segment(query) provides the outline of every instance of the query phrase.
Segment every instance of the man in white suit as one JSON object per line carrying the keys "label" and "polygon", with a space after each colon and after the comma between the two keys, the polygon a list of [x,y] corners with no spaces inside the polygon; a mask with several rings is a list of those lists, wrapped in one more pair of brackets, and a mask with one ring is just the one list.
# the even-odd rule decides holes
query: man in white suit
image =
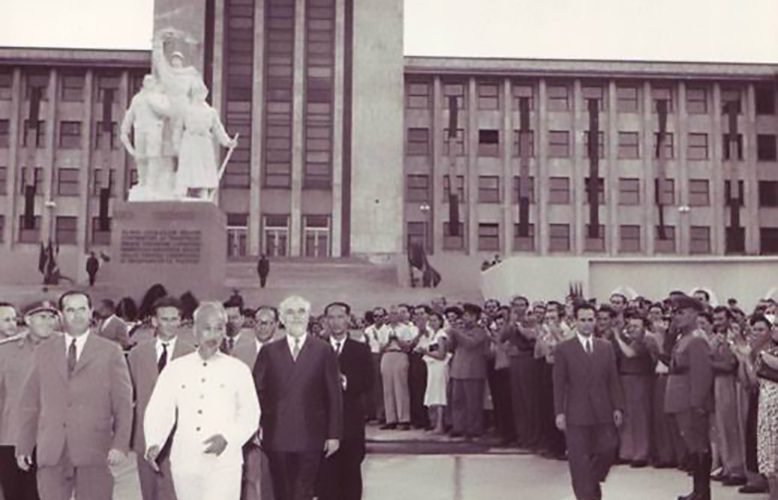
{"label": "man in white suit", "polygon": [[218,351],[225,336],[227,318],[223,307],[216,303],[202,303],[194,313],[194,327],[199,346],[197,351],[172,361],[160,375],[146,410],[144,421],[144,432],[146,440],[146,458],[153,467],[157,467],[157,459],[174,426],[176,430],[170,453],[171,472],[178,500],[239,500],[241,490],[242,446],[257,433],[260,414],[259,406],[251,374],[245,364]]}

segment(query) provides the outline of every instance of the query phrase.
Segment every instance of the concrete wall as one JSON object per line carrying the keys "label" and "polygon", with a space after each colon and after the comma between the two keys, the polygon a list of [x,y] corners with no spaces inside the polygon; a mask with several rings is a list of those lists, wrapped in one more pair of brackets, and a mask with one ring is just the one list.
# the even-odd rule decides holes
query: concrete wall
{"label": "concrete wall", "polygon": [[396,253],[402,251],[403,184],[403,2],[399,0],[354,0],[352,157],[351,250],[354,254]]}
{"label": "concrete wall", "polygon": [[674,289],[690,293],[697,288],[705,288],[710,290],[719,303],[725,303],[728,298],[735,297],[746,310],[751,309],[760,298],[774,294],[778,288],[778,258],[762,257],[729,258],[599,259],[553,257],[513,257],[481,274],[481,288],[484,296],[505,300],[516,294],[523,294],[532,299],[560,299],[566,296],[570,282],[581,282],[588,296],[604,301],[617,288],[625,287],[640,295],[650,298],[662,298]]}

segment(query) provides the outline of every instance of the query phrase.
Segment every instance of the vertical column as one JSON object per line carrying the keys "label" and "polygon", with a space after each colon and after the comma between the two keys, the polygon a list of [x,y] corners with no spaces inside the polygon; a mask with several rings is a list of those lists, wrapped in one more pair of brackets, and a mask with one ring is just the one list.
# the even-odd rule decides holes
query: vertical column
{"label": "vertical column", "polygon": [[501,101],[502,121],[500,134],[502,149],[501,153],[502,165],[502,190],[501,197],[502,201],[501,250],[503,255],[510,255],[513,250],[513,187],[512,146],[513,142],[512,121],[513,114],[511,92],[511,81],[509,77],[503,80]]}
{"label": "vertical column", "polygon": [[617,92],[615,80],[610,80],[607,85],[607,127],[603,132],[604,138],[605,158],[604,162],[607,166],[607,175],[605,183],[607,209],[608,214],[605,225],[606,237],[606,252],[612,255],[619,254],[620,230],[619,207],[619,178],[620,174],[618,161],[616,160],[617,152],[616,144],[618,132],[618,125]]}
{"label": "vertical column", "polygon": [[[79,185],[81,189],[79,196],[79,213],[83,214],[84,221],[77,227],[77,243],[85,251],[89,249],[90,234],[92,219],[90,208],[90,200],[91,192],[90,177],[97,174],[97,170],[93,168],[94,140],[96,125],[93,120],[94,94],[94,70],[90,68],[86,71],[84,85],[82,119],[83,125],[81,129],[85,132],[82,136],[82,162],[79,174]],[[116,193],[123,196],[124,176],[124,168],[119,170],[118,177],[122,180],[116,180]],[[127,100],[120,97],[119,102],[126,108]],[[127,157],[122,148],[122,158]],[[123,76],[126,80],[126,71]]]}
{"label": "vertical column", "polygon": [[346,41],[345,36],[345,0],[335,0],[335,20],[334,66],[332,142],[332,208],[331,225],[332,257],[342,257],[342,216],[343,200],[342,196],[343,178],[343,122],[344,100],[344,54]]}
{"label": "vertical column", "polygon": [[547,255],[549,251],[549,215],[548,205],[550,197],[550,185],[548,169],[548,121],[547,98],[547,83],[545,79],[540,79],[538,87],[538,92],[535,101],[537,119],[535,123],[534,134],[536,163],[537,167],[536,178],[539,187],[538,192],[537,214],[535,225],[536,244],[540,255]]}
{"label": "vertical column", "polygon": [[726,228],[728,224],[726,214],[724,183],[722,110],[721,105],[721,87],[717,81],[712,87],[712,104],[709,100],[710,109],[708,113],[712,113],[713,125],[710,143],[710,161],[711,175],[710,196],[713,216],[712,239],[713,253],[717,255],[726,255]]}
{"label": "vertical column", "polygon": [[745,104],[743,111],[745,124],[742,128],[743,146],[743,152],[744,156],[738,177],[743,179],[744,187],[744,205],[742,209],[745,213],[741,220],[745,231],[745,254],[750,255],[758,255],[760,247],[759,236],[759,214],[757,161],[755,91],[754,83],[749,83],[745,90]]}
{"label": "vertical column", "polygon": [[60,129],[56,125],[58,115],[57,111],[58,85],[58,76],[55,68],[49,69],[49,80],[47,90],[47,97],[45,118],[46,122],[46,142],[43,156],[44,160],[42,165],[43,171],[43,211],[41,221],[41,234],[46,241],[50,235],[53,235],[55,220],[55,214],[56,208],[52,210],[45,206],[46,202],[53,200],[52,192],[53,193],[55,150],[56,140],[55,133]]}
{"label": "vertical column", "polygon": [[451,170],[442,168],[444,162],[442,151],[444,136],[443,114],[442,109],[444,104],[441,77],[435,76],[432,82],[432,105],[430,125],[430,133],[432,148],[431,161],[432,165],[430,176],[432,187],[432,214],[430,218],[432,226],[431,230],[433,235],[433,253],[443,251],[443,243],[445,236],[443,228],[444,221],[448,220],[448,212],[443,188],[444,176],[448,173],[452,189],[455,189],[456,181]]}
{"label": "vertical column", "polygon": [[691,213],[679,210],[683,206],[688,206],[689,180],[689,172],[687,159],[688,117],[686,106],[686,82],[680,81],[678,89],[678,95],[674,125],[674,162],[676,174],[675,179],[676,204],[678,219],[676,234],[677,249],[681,255],[689,255],[691,244]]}
{"label": "vertical column", "polygon": [[583,137],[580,132],[584,129],[581,125],[586,107],[583,102],[581,79],[575,78],[573,86],[572,106],[573,116],[570,134],[570,154],[572,193],[573,212],[574,216],[571,222],[571,254],[581,255],[585,247],[586,230],[585,225],[588,220],[585,214],[584,200],[586,199],[585,185],[585,176],[581,175],[584,170],[583,159],[581,154]]}
{"label": "vertical column", "polygon": [[[468,256],[478,252],[478,165],[477,160],[478,138],[478,131],[476,107],[477,99],[477,91],[475,78],[470,77],[465,88],[466,115],[462,121],[465,131],[467,146],[467,160],[465,176],[465,184],[466,214],[464,218],[465,233],[468,237],[466,244]],[[453,188],[455,179],[451,179]]]}
{"label": "vertical column", "polygon": [[301,206],[303,163],[304,113],[305,43],[304,43],[306,11],[305,0],[296,0],[294,31],[294,60],[292,132],[292,167],[290,201],[290,256],[301,256],[302,220]]}
{"label": "vertical column", "polygon": [[[129,156],[125,151],[121,143],[118,151],[112,154],[117,159],[118,163],[116,167],[116,177],[114,180],[115,197],[123,199],[124,194],[123,187],[128,179],[128,170]],[[120,114],[116,115],[114,119],[117,124],[117,133],[120,133],[120,127],[124,111],[128,109],[131,98],[130,77],[129,71],[124,71],[121,76],[119,87],[119,94],[118,99]],[[92,138],[90,133],[90,142],[88,147],[92,147]],[[85,154],[84,158],[88,158]],[[91,131],[91,128],[86,129]]]}
{"label": "vertical column", "polygon": [[15,230],[18,226],[17,207],[17,201],[19,190],[18,173],[20,172],[19,145],[20,132],[24,127],[24,120],[21,113],[21,108],[23,100],[23,90],[21,84],[21,71],[20,67],[14,67],[12,78],[11,113],[9,127],[9,159],[7,172],[6,197],[4,238],[5,246],[8,250],[14,247],[16,234]]}
{"label": "vertical column", "polygon": [[647,80],[643,86],[643,96],[642,115],[640,135],[641,140],[639,153],[641,158],[643,177],[641,181],[643,185],[643,195],[644,221],[641,238],[647,255],[654,255],[656,232],[656,225],[655,182],[656,174],[652,151],[653,141],[653,103],[651,85]]}
{"label": "vertical column", "polygon": [[[251,121],[252,127],[251,132],[250,175],[248,232],[249,254],[254,255],[260,255],[261,237],[260,231],[261,223],[261,193],[263,185],[262,172],[262,162],[264,146],[264,132],[263,109],[267,106],[264,98],[265,92],[264,51],[265,35],[265,0],[255,0],[254,7],[253,74],[263,76],[253,78],[252,87],[252,100]],[[224,0],[217,0],[215,39],[221,41],[223,29],[223,21],[219,6]],[[221,56],[214,59],[215,74],[221,74],[222,62]],[[222,52],[216,51],[217,55]]]}

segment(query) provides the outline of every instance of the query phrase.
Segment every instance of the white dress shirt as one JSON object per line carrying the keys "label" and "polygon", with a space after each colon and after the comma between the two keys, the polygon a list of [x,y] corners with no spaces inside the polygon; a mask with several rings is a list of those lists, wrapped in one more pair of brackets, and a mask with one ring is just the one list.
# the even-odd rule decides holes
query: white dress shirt
{"label": "white dress shirt", "polygon": [[346,334],[341,340],[337,340],[332,336],[329,338],[331,346],[332,346],[338,356],[340,355],[344,346],[345,341],[349,338]]}
{"label": "white dress shirt", "polygon": [[77,337],[72,336],[67,333],[64,334],[65,342],[65,348],[66,360],[68,355],[70,346],[74,339],[76,343],[76,361],[78,361],[83,351],[84,346],[86,342],[90,332],[88,330],[87,332]]}
{"label": "white dress shirt", "polygon": [[177,337],[174,337],[173,339],[166,341],[157,338],[156,343],[156,358],[158,362],[163,352],[163,344],[166,344],[167,348],[167,352],[168,362],[170,362],[172,354],[175,348]]}
{"label": "white dress shirt", "polygon": [[[584,336],[577,332],[576,333],[577,337],[583,348],[586,353],[593,353],[593,338],[591,334],[589,337]],[[588,342],[588,347],[587,345]]]}
{"label": "white dress shirt", "polygon": [[294,335],[288,334],[286,336],[286,340],[288,344],[289,349],[292,356],[294,358],[295,343],[298,345],[298,355],[302,350],[304,345],[307,338],[307,332],[302,335],[303,336],[297,337],[292,336]]}

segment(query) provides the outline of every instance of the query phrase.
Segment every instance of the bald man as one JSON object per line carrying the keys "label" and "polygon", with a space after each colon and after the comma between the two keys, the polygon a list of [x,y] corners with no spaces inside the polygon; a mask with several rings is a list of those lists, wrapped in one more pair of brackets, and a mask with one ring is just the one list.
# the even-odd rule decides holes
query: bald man
{"label": "bald man", "polygon": [[147,446],[145,456],[152,468],[156,468],[161,449],[175,426],[175,438],[171,446],[170,461],[173,482],[178,500],[239,500],[241,491],[241,477],[243,458],[242,447],[257,432],[260,416],[260,410],[250,370],[241,361],[220,352],[219,348],[226,334],[227,314],[220,303],[202,303],[194,313],[194,328],[198,343],[197,351],[171,361],[160,374],[146,410],[144,421],[144,432]]}

